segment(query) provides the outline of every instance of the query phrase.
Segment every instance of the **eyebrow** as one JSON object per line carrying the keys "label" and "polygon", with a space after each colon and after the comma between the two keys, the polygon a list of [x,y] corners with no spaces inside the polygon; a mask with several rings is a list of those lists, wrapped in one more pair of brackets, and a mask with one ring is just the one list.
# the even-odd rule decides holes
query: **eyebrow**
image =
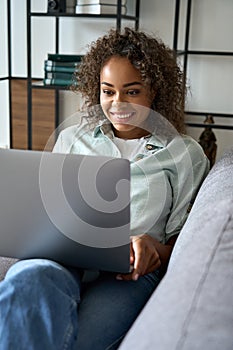
{"label": "eyebrow", "polygon": [[[127,83],[122,86],[124,87],[128,87],[134,85],[142,85],[142,83],[140,82],[135,81],[133,82]],[[111,84],[106,82],[102,82],[101,85],[106,85],[110,87],[114,87],[115,86]]]}

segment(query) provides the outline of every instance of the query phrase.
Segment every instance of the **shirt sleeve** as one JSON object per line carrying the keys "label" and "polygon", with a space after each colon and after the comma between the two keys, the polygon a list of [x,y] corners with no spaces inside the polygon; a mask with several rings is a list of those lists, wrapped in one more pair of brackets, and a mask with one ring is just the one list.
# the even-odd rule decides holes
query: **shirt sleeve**
{"label": "shirt sleeve", "polygon": [[55,153],[66,153],[64,154],[70,153],[74,143],[77,141],[77,133],[78,129],[77,126],[71,126],[61,131],[53,148],[52,152]]}
{"label": "shirt sleeve", "polygon": [[166,241],[174,235],[179,234],[187,218],[198,191],[204,179],[207,175],[209,170],[209,161],[198,143],[190,138],[185,139],[185,147],[175,161],[175,170],[170,175],[170,179],[172,190],[172,202],[171,211],[166,226]]}

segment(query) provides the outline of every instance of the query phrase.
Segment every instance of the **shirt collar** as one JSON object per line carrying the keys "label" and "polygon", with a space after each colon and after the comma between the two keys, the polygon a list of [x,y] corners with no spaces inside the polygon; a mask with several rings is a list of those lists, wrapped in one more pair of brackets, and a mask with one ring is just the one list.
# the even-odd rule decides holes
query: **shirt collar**
{"label": "shirt collar", "polygon": [[98,137],[100,134],[109,136],[112,139],[114,136],[114,134],[111,127],[111,123],[107,121],[103,121],[102,123],[96,126],[93,132],[93,136],[96,137]]}
{"label": "shirt collar", "polygon": [[152,134],[150,138],[148,140],[148,144],[153,144],[151,145],[155,146],[159,148],[164,148],[167,144],[168,143],[167,140],[166,140],[162,137],[160,135],[156,135]]}
{"label": "shirt collar", "polygon": [[[109,137],[111,139],[113,139],[114,135],[113,131],[111,127],[111,123],[107,121],[103,121],[102,123],[96,126],[93,132],[93,135],[95,138],[101,135],[105,135]],[[152,135],[149,135],[144,138],[147,139],[147,143],[157,147],[159,148],[163,148],[166,147],[169,142],[168,138],[163,135],[157,135],[153,133]]]}

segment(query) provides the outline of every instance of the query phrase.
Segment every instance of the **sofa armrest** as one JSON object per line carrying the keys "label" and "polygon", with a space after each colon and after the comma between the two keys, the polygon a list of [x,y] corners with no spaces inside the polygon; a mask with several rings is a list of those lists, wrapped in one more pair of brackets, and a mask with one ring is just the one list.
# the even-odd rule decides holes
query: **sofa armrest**
{"label": "sofa armrest", "polygon": [[159,350],[195,350],[199,349],[224,350],[233,350],[233,292],[233,180],[233,149],[230,149],[212,169],[202,185],[189,216],[176,242],[166,274],[126,336],[119,349],[126,350],[133,348],[140,350],[154,349]]}
{"label": "sofa armrest", "polygon": [[3,278],[4,280],[5,275],[8,270],[14,263],[18,261],[17,259],[2,257],[0,257],[0,282]]}

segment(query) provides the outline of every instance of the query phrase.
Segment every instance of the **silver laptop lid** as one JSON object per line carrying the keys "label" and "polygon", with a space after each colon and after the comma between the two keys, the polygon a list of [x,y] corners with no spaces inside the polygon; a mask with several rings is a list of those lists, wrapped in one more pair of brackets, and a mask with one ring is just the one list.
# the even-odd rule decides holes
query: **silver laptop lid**
{"label": "silver laptop lid", "polygon": [[0,150],[0,255],[21,258],[48,258],[59,262],[63,264],[90,269],[96,269],[121,272],[126,272],[130,271],[129,262],[130,201],[130,168],[128,160],[101,156],[93,156],[66,154],[57,154],[46,152],[15,150]]}

